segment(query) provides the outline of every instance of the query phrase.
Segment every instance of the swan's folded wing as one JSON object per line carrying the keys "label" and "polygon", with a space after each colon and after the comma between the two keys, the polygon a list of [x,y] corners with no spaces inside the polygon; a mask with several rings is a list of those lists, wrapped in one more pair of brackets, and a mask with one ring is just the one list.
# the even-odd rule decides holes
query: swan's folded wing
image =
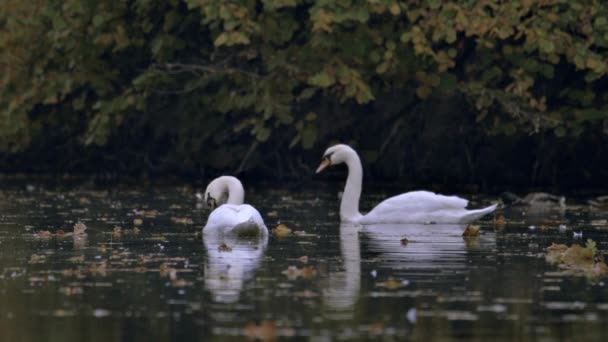
{"label": "swan's folded wing", "polygon": [[456,196],[448,196],[436,194],[428,191],[413,191],[386,199],[370,211],[367,215],[383,215],[396,212],[401,212],[403,213],[412,212],[418,213],[423,212],[433,212],[448,209],[465,209],[468,203],[466,199],[460,198]]}

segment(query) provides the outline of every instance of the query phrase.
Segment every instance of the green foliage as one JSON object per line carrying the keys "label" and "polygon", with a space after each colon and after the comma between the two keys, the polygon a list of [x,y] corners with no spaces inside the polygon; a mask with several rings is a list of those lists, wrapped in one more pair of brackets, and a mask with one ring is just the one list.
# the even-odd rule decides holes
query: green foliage
{"label": "green foliage", "polygon": [[[366,129],[358,126],[353,114],[335,113],[386,107],[389,101],[408,99],[401,110],[390,115],[378,114],[378,121],[389,123],[409,115],[412,106],[455,94],[464,95],[471,107],[460,115],[475,112],[478,129],[485,133],[510,135],[549,132],[558,137],[576,136],[608,126],[608,93],[603,91],[608,70],[608,6],[599,0],[443,1],[432,0],[410,1],[382,0],[351,1],[297,0],[186,0],[64,1],[42,0],[22,1],[4,0],[0,5],[0,149],[6,153],[25,151],[38,144],[59,143],[80,146],[110,146],[134,135],[151,134],[152,145],[171,144],[177,160],[195,161],[200,153],[208,154],[203,166],[222,167],[239,165],[252,141],[306,149],[325,144],[337,128]],[[233,155],[231,160],[214,156],[217,150]],[[159,153],[158,145],[146,153]],[[386,94],[404,94],[396,98]]]}

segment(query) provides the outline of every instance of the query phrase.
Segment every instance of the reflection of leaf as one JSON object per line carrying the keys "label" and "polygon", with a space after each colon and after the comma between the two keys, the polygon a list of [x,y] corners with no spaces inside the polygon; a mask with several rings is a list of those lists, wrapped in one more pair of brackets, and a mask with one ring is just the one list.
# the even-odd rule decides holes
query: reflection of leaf
{"label": "reflection of leaf", "polygon": [[223,243],[219,246],[218,247],[218,251],[221,252],[231,252],[232,250],[232,248],[226,244],[224,243]]}
{"label": "reflection of leaf", "polygon": [[462,236],[469,237],[474,236],[478,236],[480,232],[480,226],[478,225],[473,225],[469,224],[466,228],[462,235]]}

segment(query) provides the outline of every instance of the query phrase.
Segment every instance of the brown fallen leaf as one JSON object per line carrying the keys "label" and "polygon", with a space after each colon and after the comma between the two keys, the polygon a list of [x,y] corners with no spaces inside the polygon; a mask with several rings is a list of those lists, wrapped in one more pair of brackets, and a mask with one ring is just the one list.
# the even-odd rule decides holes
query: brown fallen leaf
{"label": "brown fallen leaf", "polygon": [[218,251],[223,252],[231,252],[232,250],[232,248],[226,244],[224,243],[223,243],[218,247]]}
{"label": "brown fallen leaf", "polygon": [[173,217],[172,216],[171,221],[178,224],[189,225],[193,224],[193,220],[190,218],[183,218]]}
{"label": "brown fallen leaf", "polygon": [[405,237],[403,237],[400,241],[401,245],[403,246],[407,246],[409,242],[409,240]]}
{"label": "brown fallen leaf", "polygon": [[292,230],[285,225],[284,224],[280,224],[272,230],[273,234],[279,237],[283,237],[288,236],[291,234]]}
{"label": "brown fallen leaf", "polygon": [[247,339],[251,340],[272,341],[277,340],[278,334],[278,330],[277,325],[275,321],[264,321],[259,325],[253,322],[248,323],[243,329],[243,333]]}
{"label": "brown fallen leaf", "polygon": [[383,282],[377,283],[375,284],[379,287],[385,288],[391,290],[395,290],[405,285],[401,282],[393,278],[390,278]]}
{"label": "brown fallen leaf", "polygon": [[32,254],[28,263],[32,264],[36,264],[43,263],[46,261],[46,256],[42,255]]}
{"label": "brown fallen leaf", "polygon": [[113,229],[113,237],[117,239],[121,239],[120,238],[122,234],[122,228],[118,226],[115,226]]}
{"label": "brown fallen leaf", "polygon": [[35,234],[36,237],[45,239],[49,239],[53,235],[50,231],[46,230],[42,231],[40,231]]}
{"label": "brown fallen leaf", "polygon": [[289,266],[286,270],[282,271],[282,274],[286,275],[289,280],[295,280],[299,278],[308,279],[314,278],[317,274],[317,269],[312,266],[306,266],[302,268],[301,269],[296,266],[291,265],[293,266]]}
{"label": "brown fallen leaf", "polygon": [[494,226],[498,229],[502,229],[504,228],[506,224],[506,220],[504,216],[501,214],[494,218]]}
{"label": "brown fallen leaf", "polygon": [[142,210],[134,212],[136,215],[141,216],[147,218],[153,218],[157,217],[160,213],[156,210]]}
{"label": "brown fallen leaf", "polygon": [[75,235],[79,235],[86,234],[85,232],[87,228],[85,224],[81,222],[77,222],[79,223],[74,224],[73,229],[73,234]]}
{"label": "brown fallen leaf", "polygon": [[469,224],[466,228],[462,235],[462,236],[467,237],[479,236],[480,227],[479,225],[475,225]]}

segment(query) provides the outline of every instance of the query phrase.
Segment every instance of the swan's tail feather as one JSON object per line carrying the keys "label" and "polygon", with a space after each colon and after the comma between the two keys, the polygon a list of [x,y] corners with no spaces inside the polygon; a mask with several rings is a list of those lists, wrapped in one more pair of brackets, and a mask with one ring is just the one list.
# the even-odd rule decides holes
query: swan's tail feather
{"label": "swan's tail feather", "polygon": [[473,210],[469,210],[466,215],[464,215],[461,219],[461,223],[468,223],[476,220],[488,214],[493,212],[497,207],[498,204],[494,204],[485,208]]}

